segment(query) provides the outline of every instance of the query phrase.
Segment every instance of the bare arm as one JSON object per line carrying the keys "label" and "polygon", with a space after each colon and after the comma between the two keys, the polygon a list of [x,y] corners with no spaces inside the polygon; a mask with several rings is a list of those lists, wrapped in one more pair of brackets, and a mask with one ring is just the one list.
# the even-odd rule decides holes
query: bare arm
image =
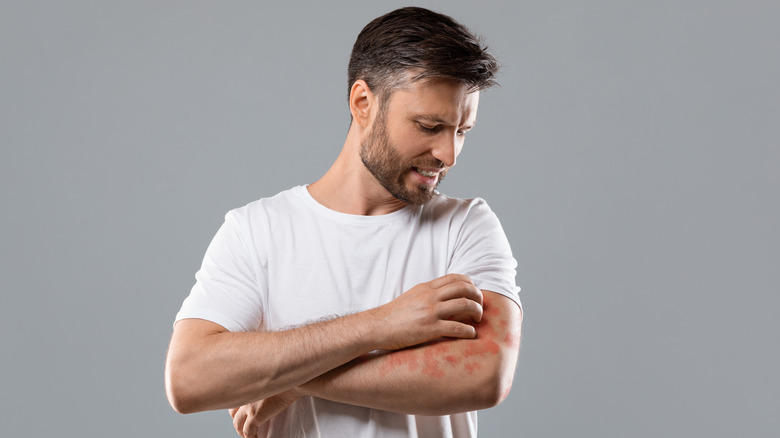
{"label": "bare arm", "polygon": [[287,331],[254,333],[231,333],[219,325],[208,321],[193,319],[179,321],[175,327],[166,362],[166,389],[171,406],[183,413],[239,406],[281,393],[303,384],[370,351],[400,349],[443,337],[472,338],[476,336],[475,328],[461,321],[469,320],[480,321],[482,316],[482,294],[466,276],[451,274],[416,286],[388,304],[375,309]]}
{"label": "bare arm", "polygon": [[475,326],[478,336],[474,339],[447,339],[371,357],[354,360],[307,383],[291,393],[298,395],[310,395],[334,401],[409,414],[428,415],[443,415],[495,406],[507,396],[512,382],[520,342],[522,311],[513,301],[501,295],[484,290],[483,320]]}
{"label": "bare arm", "polygon": [[255,437],[259,426],[283,411],[300,396],[309,395],[338,402],[409,414],[426,415],[442,415],[491,407],[503,400],[509,393],[520,343],[522,311],[514,302],[500,295],[485,291],[482,322],[475,324],[477,335],[475,339],[454,339],[438,340],[396,351],[365,355],[297,387],[273,396],[230,410],[234,427],[241,437]]}

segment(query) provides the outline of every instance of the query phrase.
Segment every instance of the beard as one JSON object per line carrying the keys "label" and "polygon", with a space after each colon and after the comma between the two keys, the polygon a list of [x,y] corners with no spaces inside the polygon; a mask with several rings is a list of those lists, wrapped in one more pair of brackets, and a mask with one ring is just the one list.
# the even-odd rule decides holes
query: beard
{"label": "beard", "polygon": [[416,167],[431,168],[442,168],[444,164],[434,158],[427,160],[414,160],[407,163],[403,162],[397,147],[390,140],[386,129],[385,110],[380,110],[373,127],[361,144],[360,156],[364,165],[379,183],[394,197],[408,204],[415,205],[423,205],[432,199],[435,190],[443,179],[447,171],[440,172],[435,186],[407,184],[406,175]]}

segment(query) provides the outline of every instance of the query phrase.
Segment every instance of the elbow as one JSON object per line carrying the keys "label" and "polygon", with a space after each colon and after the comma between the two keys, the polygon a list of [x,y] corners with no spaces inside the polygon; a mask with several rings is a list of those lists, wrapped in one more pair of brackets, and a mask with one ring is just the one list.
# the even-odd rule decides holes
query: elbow
{"label": "elbow", "polygon": [[502,367],[500,362],[497,362],[495,368],[490,372],[485,374],[479,386],[478,395],[478,402],[481,406],[477,409],[486,409],[494,407],[498,405],[508,397],[512,386],[514,374],[514,367]]}
{"label": "elbow", "polygon": [[497,406],[507,398],[511,389],[512,383],[511,379],[499,378],[495,378],[493,381],[483,387],[480,395],[481,409],[488,409]]}
{"label": "elbow", "polygon": [[167,396],[169,403],[174,410],[175,411],[180,414],[188,414],[198,412],[200,411],[195,407],[195,403],[188,397],[180,392],[167,388],[166,390]]}
{"label": "elbow", "polygon": [[166,370],[166,382],[165,386],[167,399],[172,408],[179,414],[186,414],[196,412],[193,401],[176,378],[174,373],[169,370]]}
{"label": "elbow", "polygon": [[194,386],[189,381],[187,377],[188,372],[180,367],[170,365],[166,367],[165,376],[165,388],[168,401],[171,406],[177,413],[184,414],[188,414],[198,412],[205,410],[200,405],[197,395],[193,390]]}
{"label": "elbow", "polygon": [[176,412],[180,414],[188,414],[193,413],[199,411],[192,407],[192,404],[187,401],[180,396],[176,395],[169,391],[167,394],[169,403],[174,410]]}

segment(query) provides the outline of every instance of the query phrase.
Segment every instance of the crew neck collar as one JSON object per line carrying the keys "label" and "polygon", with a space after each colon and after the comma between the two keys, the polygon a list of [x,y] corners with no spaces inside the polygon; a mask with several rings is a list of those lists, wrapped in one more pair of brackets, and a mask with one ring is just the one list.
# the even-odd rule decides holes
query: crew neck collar
{"label": "crew neck collar", "polygon": [[304,201],[308,206],[320,214],[335,220],[357,224],[375,224],[391,222],[403,217],[407,217],[415,211],[419,210],[420,206],[407,205],[400,209],[383,215],[357,215],[339,212],[324,206],[314,199],[308,190],[306,185],[296,186],[294,190]]}

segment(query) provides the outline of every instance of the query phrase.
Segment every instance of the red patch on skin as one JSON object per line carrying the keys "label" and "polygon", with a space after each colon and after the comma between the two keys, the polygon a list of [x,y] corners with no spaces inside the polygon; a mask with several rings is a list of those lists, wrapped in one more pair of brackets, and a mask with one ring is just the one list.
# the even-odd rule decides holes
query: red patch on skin
{"label": "red patch on skin", "polygon": [[379,370],[381,376],[383,377],[400,367],[405,367],[411,370],[413,370],[417,368],[419,364],[414,351],[410,350],[399,350],[387,354],[383,358],[385,362],[382,365]]}
{"label": "red patch on skin", "polygon": [[486,316],[495,316],[499,314],[499,309],[492,306],[490,302],[490,299],[484,299],[483,308],[483,317]]}
{"label": "red patch on skin", "polygon": [[458,364],[456,363],[460,362],[460,359],[455,356],[452,355],[448,355],[443,358],[448,362],[454,364]]}
{"label": "red patch on skin", "polygon": [[446,341],[438,341],[440,342],[432,343],[427,345],[427,350],[430,351],[442,354],[449,352],[450,348],[450,345],[446,343],[448,342]]}
{"label": "red patch on skin", "polygon": [[497,334],[495,330],[490,323],[488,319],[483,317],[483,320],[475,326],[477,333],[477,338],[473,340],[468,341],[463,351],[464,356],[482,355],[490,353],[498,354],[499,348],[495,341]]}
{"label": "red patch on skin", "polygon": [[483,309],[483,318],[480,323],[474,325],[477,332],[477,338],[469,342],[467,346],[464,350],[464,355],[467,356],[491,354],[498,354],[500,350],[499,346],[496,342],[499,336],[496,330],[491,323],[492,317],[499,315],[499,310],[490,306],[489,300],[486,300]]}
{"label": "red patch on skin", "polygon": [[426,351],[423,361],[424,366],[422,372],[426,375],[430,377],[436,378],[440,378],[444,377],[444,372],[439,365],[437,360],[430,355],[432,354]]}
{"label": "red patch on skin", "polygon": [[423,364],[422,373],[430,377],[439,378],[444,377],[445,373],[441,367],[438,358],[450,351],[450,347],[445,340],[427,345],[422,348],[423,356]]}
{"label": "red patch on skin", "polygon": [[494,339],[497,337],[497,333],[495,329],[488,320],[484,320],[475,326],[477,333],[477,338],[485,338]]}
{"label": "red patch on skin", "polygon": [[512,348],[519,348],[520,340],[519,336],[515,336],[510,332],[508,332],[505,337],[504,340],[505,343]]}
{"label": "red patch on skin", "polygon": [[439,378],[444,377],[445,373],[439,362],[439,357],[444,357],[449,362],[458,362],[460,359],[450,354],[451,348],[449,341],[440,341],[421,345],[416,347],[390,352],[382,356],[383,362],[379,369],[380,376],[385,377],[392,372],[401,367],[411,371],[415,370],[422,365],[421,371],[425,375],[430,377]]}
{"label": "red patch on skin", "polygon": [[472,362],[474,363],[468,363],[464,365],[466,369],[470,375],[473,375],[474,371],[479,370],[481,367],[480,363],[476,362]]}
{"label": "red patch on skin", "polygon": [[469,343],[464,350],[464,356],[468,357],[476,355],[498,354],[500,350],[499,345],[495,341],[488,339],[478,339]]}

